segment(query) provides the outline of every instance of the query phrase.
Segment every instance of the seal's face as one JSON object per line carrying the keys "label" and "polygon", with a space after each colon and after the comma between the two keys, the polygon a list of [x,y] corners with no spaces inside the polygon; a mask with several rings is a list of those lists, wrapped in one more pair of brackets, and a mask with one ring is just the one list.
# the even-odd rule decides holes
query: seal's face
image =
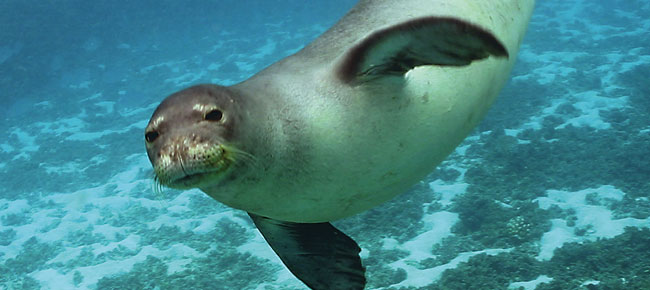
{"label": "seal's face", "polygon": [[216,183],[223,178],[231,167],[237,151],[230,142],[237,120],[235,112],[237,108],[237,103],[232,93],[227,88],[214,85],[198,85],[175,93],[166,98],[155,111],[145,131],[145,139],[148,156],[154,168],[156,179],[161,185],[173,188],[184,189],[193,188]]}

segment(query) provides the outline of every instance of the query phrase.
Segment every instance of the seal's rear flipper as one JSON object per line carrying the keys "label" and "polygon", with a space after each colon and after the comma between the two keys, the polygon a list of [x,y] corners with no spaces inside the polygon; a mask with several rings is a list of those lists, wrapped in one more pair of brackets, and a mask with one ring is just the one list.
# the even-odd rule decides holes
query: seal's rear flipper
{"label": "seal's rear flipper", "polygon": [[388,75],[402,75],[417,66],[425,65],[462,66],[470,64],[472,61],[486,58],[490,55],[501,57],[508,57],[508,52],[502,43],[493,35],[484,29],[462,20],[448,17],[425,17],[415,19],[382,29],[374,32],[360,41],[347,51],[338,64],[337,73],[340,80],[346,83],[351,83]]}
{"label": "seal's rear flipper", "polygon": [[292,273],[312,289],[329,289],[344,290],[363,289],[365,285],[365,271],[359,256],[360,248],[352,239],[328,223],[295,223],[275,220],[249,213],[255,224],[271,247],[278,255]]}

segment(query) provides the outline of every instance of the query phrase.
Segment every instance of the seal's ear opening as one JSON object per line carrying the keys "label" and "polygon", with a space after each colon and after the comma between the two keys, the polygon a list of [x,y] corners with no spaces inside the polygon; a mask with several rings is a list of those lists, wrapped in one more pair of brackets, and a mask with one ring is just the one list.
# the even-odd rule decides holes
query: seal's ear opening
{"label": "seal's ear opening", "polygon": [[463,66],[468,65],[473,61],[486,58],[490,55],[501,57],[508,57],[508,53],[505,47],[494,35],[482,28],[462,20],[448,17],[423,17],[398,24],[374,32],[360,41],[345,53],[337,65],[337,75],[341,81],[348,84],[384,76],[400,76],[417,66],[428,65],[453,66]]}

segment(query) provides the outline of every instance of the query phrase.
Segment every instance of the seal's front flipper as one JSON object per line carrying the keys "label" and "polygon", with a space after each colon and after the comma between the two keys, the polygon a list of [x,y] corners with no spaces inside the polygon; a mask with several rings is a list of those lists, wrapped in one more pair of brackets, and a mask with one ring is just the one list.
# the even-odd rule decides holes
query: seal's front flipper
{"label": "seal's front flipper", "polygon": [[278,255],[283,262],[292,273],[312,289],[324,289],[344,290],[363,289],[365,285],[365,271],[359,256],[360,248],[352,239],[328,223],[297,223],[280,221],[256,215],[249,213],[255,224],[271,247]]}
{"label": "seal's front flipper", "polygon": [[457,66],[469,65],[472,61],[486,58],[490,55],[501,57],[508,57],[508,52],[502,43],[493,35],[484,29],[462,20],[448,17],[426,17],[415,19],[385,28],[374,32],[360,41],[347,51],[338,64],[337,71],[338,76],[345,84],[390,75],[402,75],[417,66],[426,65]]}

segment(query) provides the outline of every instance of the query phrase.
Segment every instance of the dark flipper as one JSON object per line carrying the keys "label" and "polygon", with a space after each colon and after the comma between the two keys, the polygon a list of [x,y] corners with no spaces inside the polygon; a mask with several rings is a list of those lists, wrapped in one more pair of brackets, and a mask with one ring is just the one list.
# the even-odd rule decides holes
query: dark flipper
{"label": "dark flipper", "polygon": [[352,239],[328,223],[295,223],[275,220],[249,213],[255,224],[266,240],[290,271],[299,279],[312,289],[323,290],[342,290],[363,289],[365,285],[365,271],[359,256],[360,248]]}
{"label": "dark flipper", "polygon": [[490,55],[502,57],[508,57],[508,52],[502,43],[493,35],[484,29],[459,19],[444,17],[424,17],[402,23],[374,32],[359,42],[347,52],[338,67],[338,76],[344,83],[349,83],[370,78],[392,75],[402,75],[417,66],[426,65],[457,66],[469,65],[472,61],[486,58]]}

